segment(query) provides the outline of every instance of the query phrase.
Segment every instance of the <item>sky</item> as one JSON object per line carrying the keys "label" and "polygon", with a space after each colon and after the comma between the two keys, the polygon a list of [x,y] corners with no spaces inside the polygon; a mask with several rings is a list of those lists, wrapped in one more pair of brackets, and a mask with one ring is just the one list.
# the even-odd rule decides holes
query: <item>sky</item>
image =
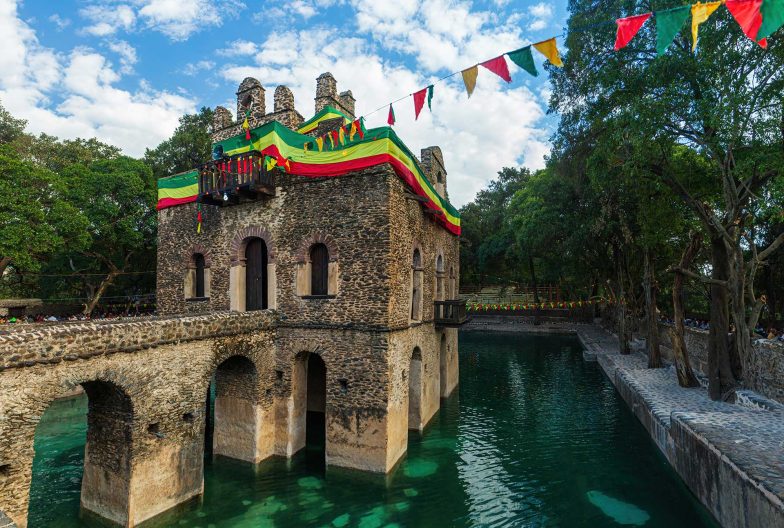
{"label": "sky", "polygon": [[[181,115],[221,104],[234,111],[236,86],[247,76],[256,77],[266,89],[268,110],[275,87],[282,84],[292,89],[297,110],[307,119],[314,114],[315,78],[327,70],[336,77],[339,91],[351,90],[356,100],[357,115],[365,115],[367,127],[386,125],[388,103],[420,89],[453,72],[562,32],[566,19],[566,1],[514,0],[302,0],[267,2],[255,0],[0,0],[0,30],[4,48],[0,56],[0,103],[16,117],[28,120],[28,132],[45,132],[62,138],[93,137],[120,147],[126,155],[138,157],[172,135]],[[541,75],[533,77],[509,62],[513,83],[508,83],[481,67],[475,93],[468,99],[459,74],[435,85],[432,112],[425,109],[416,121],[411,97],[395,104],[396,131],[413,152],[438,144],[444,153],[450,200],[457,208],[468,202],[505,166],[543,167],[557,120],[546,112],[551,89],[539,55],[534,56]]]}

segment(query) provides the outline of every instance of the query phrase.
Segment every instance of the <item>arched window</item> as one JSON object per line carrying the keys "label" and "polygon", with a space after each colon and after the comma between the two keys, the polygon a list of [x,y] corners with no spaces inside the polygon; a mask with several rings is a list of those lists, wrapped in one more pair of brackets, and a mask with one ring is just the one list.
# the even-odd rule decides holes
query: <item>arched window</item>
{"label": "arched window", "polygon": [[411,314],[411,320],[416,321],[420,321],[422,317],[422,302],[423,278],[422,257],[418,248],[414,250],[412,262],[412,283]]}
{"label": "arched window", "polygon": [[319,243],[313,245],[310,250],[311,272],[311,295],[328,295],[329,262],[329,254],[326,245]]}
{"label": "arched window", "polygon": [[205,297],[205,257],[201,254],[198,253],[194,255],[195,273],[195,298],[201,298]]}
{"label": "arched window", "polygon": [[443,183],[443,176],[441,170],[437,171],[437,183]]}
{"label": "arched window", "polygon": [[445,280],[444,265],[444,260],[442,255],[438,255],[436,261],[436,279],[435,300],[444,300],[445,296],[445,291],[444,284]]}

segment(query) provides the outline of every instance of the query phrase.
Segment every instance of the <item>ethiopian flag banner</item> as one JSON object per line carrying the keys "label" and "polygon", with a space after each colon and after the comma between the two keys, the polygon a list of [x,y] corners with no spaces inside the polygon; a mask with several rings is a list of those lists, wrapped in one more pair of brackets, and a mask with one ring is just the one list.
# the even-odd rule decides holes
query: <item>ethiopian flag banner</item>
{"label": "ethiopian flag banner", "polygon": [[301,134],[306,134],[316,129],[321,122],[326,120],[340,118],[342,117],[344,121],[343,124],[347,124],[351,122],[350,118],[348,116],[331,106],[326,106],[313,117],[302,124],[296,131]]}
{"label": "ethiopian flag banner", "polygon": [[[293,131],[277,122],[270,122],[250,131],[251,139],[246,141],[244,133],[219,142],[213,146],[220,146],[227,157],[251,151],[257,151],[276,160],[278,167],[286,166],[286,173],[305,177],[336,177],[388,162],[395,172],[416,195],[426,199],[422,205],[435,212],[435,220],[453,234],[460,235],[460,216],[456,209],[437,193],[425,176],[414,156],[389,126],[366,130],[362,137],[323,151],[312,148],[316,139]],[[198,193],[196,170],[159,180],[159,194],[158,209],[195,201]],[[309,144],[311,148],[305,148],[305,144]]]}
{"label": "ethiopian flag banner", "polygon": [[198,193],[198,170],[192,170],[190,171],[159,179],[158,182],[158,198],[157,209],[162,209],[173,206],[192,202],[196,201]]}

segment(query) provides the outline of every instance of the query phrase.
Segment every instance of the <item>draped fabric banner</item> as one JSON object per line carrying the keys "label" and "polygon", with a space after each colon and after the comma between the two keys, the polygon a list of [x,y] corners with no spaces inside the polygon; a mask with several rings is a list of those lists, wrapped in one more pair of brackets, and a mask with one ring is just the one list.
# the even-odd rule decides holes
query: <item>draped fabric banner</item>
{"label": "draped fabric banner", "polygon": [[480,65],[484,67],[490,71],[496,74],[503,79],[508,83],[512,81],[508,68],[506,61],[502,55],[493,59],[480,63]]}
{"label": "draped fabric banner", "polygon": [[536,68],[531,50],[531,46],[530,45],[514,51],[507,54],[510,59],[518,66],[526,71],[533,76],[538,76],[538,72]]}
{"label": "draped fabric banner", "polygon": [[774,32],[784,25],[784,0],[764,0],[760,10],[762,19],[762,23],[756,36],[761,39],[769,37]]}
{"label": "draped fabric banner", "polygon": [[548,59],[550,63],[557,67],[564,67],[558,51],[555,37],[551,39],[534,44],[534,48],[541,53]]}
{"label": "draped fabric banner", "polygon": [[461,72],[465,87],[469,98],[472,94],[475,88],[478,74],[478,68],[476,65]]}
{"label": "draped fabric banner", "polygon": [[642,26],[652,15],[652,13],[645,13],[645,14],[619,19],[616,20],[617,29],[616,40],[613,50],[617,51],[628,45],[629,43],[639,31]]}
{"label": "draped fabric banner", "polygon": [[691,7],[688,5],[680,7],[656,12],[655,16],[657,37],[656,48],[658,56],[663,55],[683,26],[691,11]]}
{"label": "draped fabric banner", "polygon": [[692,51],[696,50],[698,35],[698,27],[707,20],[710,16],[723,3],[720,1],[714,1],[716,2],[700,3],[694,4],[691,9],[692,19],[691,31],[693,40],[692,45]]}

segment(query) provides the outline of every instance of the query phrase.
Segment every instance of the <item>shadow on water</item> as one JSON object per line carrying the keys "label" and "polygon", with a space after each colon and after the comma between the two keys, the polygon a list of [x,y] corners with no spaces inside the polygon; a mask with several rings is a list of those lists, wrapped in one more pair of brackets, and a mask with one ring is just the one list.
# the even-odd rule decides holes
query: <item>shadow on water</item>
{"label": "shadow on water", "polygon": [[[460,336],[460,385],[422,434],[411,433],[407,455],[388,476],[324,467],[323,442],[313,436],[313,431],[324,431],[323,416],[308,416],[308,446],[290,460],[275,458],[253,465],[219,457],[205,457],[205,495],[144,524],[145,528],[181,526],[235,528],[322,526],[376,528],[387,526],[425,527],[514,526],[614,527],[623,526],[669,527],[712,527],[716,525],[666,463],[645,432],[596,365],[583,362],[579,344],[573,337],[474,334]],[[47,412],[37,436],[30,526],[67,528],[96,525],[79,518],[79,496],[84,440],[84,411],[73,412],[57,403]]]}

